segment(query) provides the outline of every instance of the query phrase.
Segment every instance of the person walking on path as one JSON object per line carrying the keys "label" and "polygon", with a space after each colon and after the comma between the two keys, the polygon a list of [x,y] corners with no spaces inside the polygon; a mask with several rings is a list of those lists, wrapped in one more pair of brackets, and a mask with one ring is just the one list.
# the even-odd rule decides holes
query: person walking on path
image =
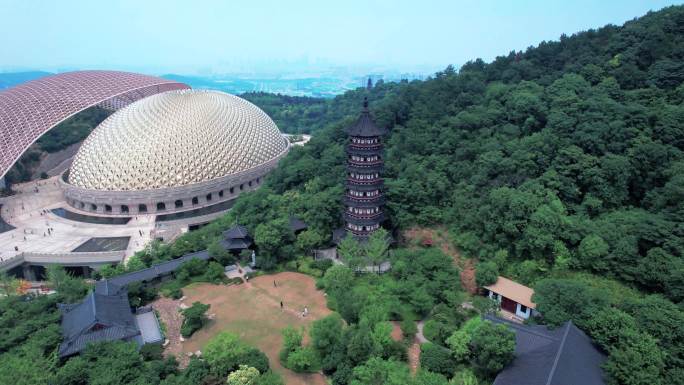
{"label": "person walking on path", "polygon": [[273,284],[274,285],[272,286],[277,287],[276,281],[274,279]]}
{"label": "person walking on path", "polygon": [[282,311],[284,306],[282,301],[280,301],[280,303],[281,311]]}

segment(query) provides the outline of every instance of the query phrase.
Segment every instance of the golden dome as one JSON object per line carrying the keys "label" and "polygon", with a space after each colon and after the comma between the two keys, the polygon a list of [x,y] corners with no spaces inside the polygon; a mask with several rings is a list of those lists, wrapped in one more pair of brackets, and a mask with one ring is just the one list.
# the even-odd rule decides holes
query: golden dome
{"label": "golden dome", "polygon": [[179,90],[153,95],[138,101],[114,113],[98,126],[84,142],[74,159],[68,178],[70,184],[87,189],[120,191],[143,190],[176,187],[199,183],[250,169],[277,157],[287,150],[288,144],[273,121],[260,109],[243,98],[217,91],[195,90]]}

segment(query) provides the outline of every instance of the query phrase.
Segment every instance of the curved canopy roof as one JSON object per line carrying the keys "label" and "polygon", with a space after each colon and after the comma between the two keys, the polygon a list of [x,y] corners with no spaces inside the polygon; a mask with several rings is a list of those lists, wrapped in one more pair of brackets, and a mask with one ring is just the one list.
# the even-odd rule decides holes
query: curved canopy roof
{"label": "curved canopy roof", "polygon": [[142,98],[165,91],[191,88],[185,84],[152,76],[118,71],[76,71],[40,78],[0,92],[0,177],[4,176],[17,159],[42,135],[55,126],[73,115],[90,107],[97,105],[112,109],[118,109]]}

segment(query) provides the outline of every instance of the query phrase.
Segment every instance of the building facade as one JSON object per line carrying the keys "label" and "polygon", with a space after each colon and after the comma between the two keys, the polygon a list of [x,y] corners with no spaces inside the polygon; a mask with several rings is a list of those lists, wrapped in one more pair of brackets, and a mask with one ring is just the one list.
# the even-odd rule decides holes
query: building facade
{"label": "building facade", "polygon": [[497,280],[494,284],[487,286],[483,286],[488,297],[495,300],[500,304],[501,310],[509,313],[521,320],[525,320],[538,314],[536,310],[536,304],[531,300],[534,293],[533,289],[503,277],[499,276]]}
{"label": "building facade", "polygon": [[347,160],[344,203],[345,207],[343,216],[345,224],[345,230],[360,239],[365,239],[373,232],[378,229],[385,218],[383,210],[384,198],[383,191],[384,183],[382,177],[384,169],[383,146],[383,136],[387,134],[387,130],[376,125],[369,112],[367,99],[365,98],[362,111],[356,122],[345,130],[349,137],[346,148]]}

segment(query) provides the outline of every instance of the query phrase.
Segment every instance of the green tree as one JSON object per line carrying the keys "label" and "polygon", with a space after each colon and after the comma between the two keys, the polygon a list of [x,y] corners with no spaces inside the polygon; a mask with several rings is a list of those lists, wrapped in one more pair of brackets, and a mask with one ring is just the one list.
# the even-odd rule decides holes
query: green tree
{"label": "green tree", "polygon": [[224,268],[221,264],[217,262],[212,261],[207,264],[206,272],[205,270],[204,275],[204,279],[209,282],[218,283],[222,282],[225,278]]}
{"label": "green tree", "polygon": [[283,346],[280,352],[279,358],[282,363],[287,367],[288,358],[290,354],[298,350],[302,347],[303,335],[301,331],[296,329],[291,326],[287,326],[282,330],[283,342]]}
{"label": "green tree", "polygon": [[662,384],[663,358],[663,354],[657,345],[657,341],[649,335],[633,331],[627,331],[620,344],[610,349],[610,354],[607,361],[604,365],[604,369],[608,377],[608,384],[615,385],[657,385]]}
{"label": "green tree", "polygon": [[311,254],[312,250],[323,245],[324,241],[324,238],[318,231],[309,229],[300,233],[297,237],[296,241],[296,245],[299,250],[307,254]]}
{"label": "green tree", "polygon": [[620,345],[623,341],[626,335],[630,335],[637,330],[637,326],[633,317],[626,313],[618,309],[610,307],[610,308],[601,309],[588,320],[586,327],[588,333],[594,342],[600,346],[603,350],[607,352],[613,347]]}
{"label": "green tree", "polygon": [[452,354],[457,361],[462,363],[467,361],[471,358],[470,343],[475,330],[479,327],[482,322],[482,317],[474,317],[469,320],[458,330],[453,333],[446,341],[446,342],[450,349]]}
{"label": "green tree", "polygon": [[368,361],[361,365],[354,368],[351,380],[349,385],[402,385],[411,384],[412,380],[407,366],[405,364],[392,360],[386,360],[376,357],[371,357]]}
{"label": "green tree", "polygon": [[474,330],[470,343],[470,348],[472,352],[472,364],[475,369],[487,377],[493,377],[514,359],[515,345],[515,333],[503,325],[496,325],[487,321],[482,323]]}
{"label": "green tree", "polygon": [[342,260],[346,262],[349,267],[354,270],[361,267],[363,264],[364,253],[363,249],[359,243],[354,237],[347,233],[347,235],[342,239],[338,245],[337,252],[342,259]]}
{"label": "green tree", "polygon": [[219,239],[212,241],[207,248],[207,251],[211,257],[218,261],[221,265],[225,266],[231,264],[234,260],[233,256],[226,248],[222,246]]}
{"label": "green tree", "polygon": [[53,289],[57,291],[59,296],[67,303],[73,303],[79,301],[87,292],[88,288],[85,284],[82,279],[75,278],[67,273],[62,266],[56,265],[51,265],[47,267],[47,273],[48,281]]}
{"label": "green tree", "polygon": [[584,328],[591,316],[600,310],[608,306],[608,299],[596,290],[581,282],[568,279],[546,279],[539,282],[535,287],[535,292],[532,299],[537,305],[537,309],[543,316],[544,321],[550,325],[555,326],[559,326],[566,321],[571,320],[575,322],[579,327]]}
{"label": "green tree", "polygon": [[184,318],[181,328],[181,332],[182,336],[187,338],[191,336],[196,331],[203,327],[207,320],[206,315],[206,311],[209,309],[210,305],[198,302],[194,302],[191,306],[186,309],[182,310]]}
{"label": "green tree", "polygon": [[318,320],[314,321],[309,333],[311,338],[311,345],[321,357],[325,357],[333,353],[337,346],[342,342],[343,332],[343,322],[339,314],[335,313]]}
{"label": "green tree", "polygon": [[433,372],[442,374],[448,378],[452,377],[456,368],[456,362],[449,349],[447,349],[441,346],[430,343],[426,343],[421,345],[420,363],[422,368],[429,370]]}
{"label": "green tree", "polygon": [[320,370],[320,360],[315,350],[308,346],[306,347],[300,347],[290,353],[287,358],[286,367],[296,372],[315,372]]}
{"label": "green tree", "polygon": [[371,265],[375,268],[388,259],[389,235],[387,231],[383,228],[380,228],[375,231],[369,236],[368,241],[363,249],[366,256]]}
{"label": "green tree", "polygon": [[237,335],[226,332],[221,332],[211,339],[204,348],[202,356],[209,365],[211,372],[216,376],[220,378],[225,378],[231,372],[238,368],[240,364],[245,364],[240,358],[249,351],[249,347],[240,340]]}
{"label": "green tree", "polygon": [[481,287],[491,285],[495,283],[498,279],[499,273],[497,265],[493,262],[489,261],[490,262],[482,262],[477,265],[476,270],[476,283]]}

